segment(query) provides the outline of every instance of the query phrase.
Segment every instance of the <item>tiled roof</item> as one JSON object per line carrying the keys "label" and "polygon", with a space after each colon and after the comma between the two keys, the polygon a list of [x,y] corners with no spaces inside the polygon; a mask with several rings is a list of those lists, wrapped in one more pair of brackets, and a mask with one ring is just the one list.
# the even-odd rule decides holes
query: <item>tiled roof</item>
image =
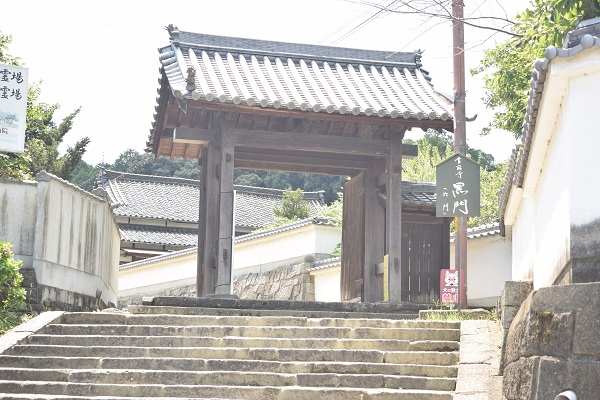
{"label": "tiled roof", "polygon": [[153,257],[148,258],[141,260],[120,265],[118,270],[123,270],[132,268],[147,264],[152,264],[150,263],[158,262],[169,259],[175,258],[192,254],[197,253],[197,247],[192,247],[194,248],[185,249],[173,252],[171,252],[161,255]]}
{"label": "tiled roof", "polygon": [[118,226],[122,241],[151,244],[167,244],[177,246],[182,246],[189,247],[198,245],[198,229],[188,229],[184,228],[143,225],[127,224],[119,223]]}
{"label": "tiled roof", "polygon": [[[500,225],[498,222],[494,222],[494,223],[483,225],[477,227],[469,228],[467,230],[467,239],[473,239],[498,235],[501,233],[500,229]],[[453,231],[450,235],[450,241],[454,242],[455,233]]]}
{"label": "tiled roof", "polygon": [[504,235],[504,215],[512,187],[522,188],[534,134],[540,106],[545,85],[547,73],[552,60],[559,58],[566,58],[571,57],[593,46],[600,47],[600,38],[587,33],[578,36],[577,32],[595,32],[600,31],[600,20],[592,25],[584,26],[570,33],[571,42],[566,43],[574,47],[559,49],[550,45],[545,51],[545,58],[536,60],[530,83],[530,90],[526,112],[522,129],[521,144],[517,145],[510,159],[503,187],[499,193],[499,206],[500,226]]}
{"label": "tiled roof", "polygon": [[341,267],[341,258],[339,257],[333,257],[335,258],[324,259],[326,260],[315,261],[310,268],[307,269],[307,272],[311,272],[324,270],[333,268],[337,267]]}
{"label": "tiled roof", "polygon": [[436,184],[428,182],[410,182],[402,181],[402,200],[403,204],[424,205],[431,205],[435,206],[436,202]]}
{"label": "tiled roof", "polygon": [[254,232],[244,235],[236,237],[234,240],[235,243],[238,243],[258,238],[277,234],[282,232],[291,230],[313,224],[324,225],[335,225],[332,218],[324,217],[311,217],[284,225],[273,228],[258,231]]}
{"label": "tiled roof", "polygon": [[[171,221],[197,223],[199,215],[199,180],[124,173],[104,169],[98,185],[104,188],[115,215],[123,217],[163,219]],[[236,226],[256,229],[272,224],[275,220],[273,210],[276,205],[280,205],[285,191],[277,189],[261,188],[239,185],[233,185],[236,192]],[[308,201],[312,216],[319,216],[321,208],[325,205],[322,196],[322,192],[304,192],[304,199]]]}
{"label": "tiled roof", "polygon": [[[277,189],[260,188],[238,185],[234,185],[236,190],[235,205],[236,203],[236,226],[255,228],[269,226],[275,222],[275,216],[273,210],[275,206],[281,206],[283,197],[284,191]],[[322,196],[321,192],[304,192],[304,199],[308,201],[310,209],[311,216],[315,217],[321,214],[322,210],[325,205]]]}
{"label": "tiled roof", "polygon": [[434,91],[426,71],[421,68],[421,52],[387,52],[226,37],[180,31],[175,27],[169,26],[171,45],[159,49],[162,67],[175,97],[208,102],[226,103],[254,107],[295,110],[316,113],[332,113],[408,119],[451,120],[450,101]]}

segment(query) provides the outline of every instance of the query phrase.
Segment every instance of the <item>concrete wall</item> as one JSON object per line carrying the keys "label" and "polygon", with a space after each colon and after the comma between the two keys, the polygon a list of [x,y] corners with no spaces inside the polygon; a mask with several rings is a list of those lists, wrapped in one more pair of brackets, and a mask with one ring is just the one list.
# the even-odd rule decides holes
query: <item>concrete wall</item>
{"label": "concrete wall", "polygon": [[510,327],[506,340],[503,362],[504,366],[503,395],[509,400],[534,400],[553,399],[561,392],[570,389],[576,392],[579,399],[583,400],[600,398],[600,386],[598,382],[600,375],[600,338],[597,333],[600,319],[600,283],[587,283],[547,287],[530,293],[521,306]]}
{"label": "concrete wall", "polygon": [[233,273],[234,277],[251,273],[264,272],[283,266],[287,266],[329,258],[337,245],[341,242],[341,229],[330,225],[310,223],[303,226],[287,230],[275,229],[275,235],[267,232],[251,234],[246,238],[242,237],[237,238],[234,244]]}
{"label": "concrete wall", "polygon": [[558,57],[550,64],[533,138],[522,190],[513,186],[505,214],[505,222],[512,234],[513,250],[513,280],[532,280],[535,289],[561,283],[565,284],[596,281],[600,280],[600,210],[597,203],[600,196],[600,185],[595,184],[591,172],[597,170],[597,150],[600,146],[600,135],[595,134],[597,113],[597,89],[600,85],[600,47],[591,47],[574,56],[564,58]]}
{"label": "concrete wall", "polygon": [[24,182],[5,180],[0,181],[0,237],[13,243],[16,257],[23,260],[23,268],[34,269],[38,285],[37,300],[56,308],[76,309],[97,306],[96,291],[102,291],[101,300],[104,304],[117,303],[118,279],[117,272],[120,238],[110,207],[104,200],[42,171],[37,177],[37,182]]}
{"label": "concrete wall", "polygon": [[[497,235],[468,239],[467,244],[468,263],[467,284],[467,288],[468,302],[469,306],[486,307],[493,307],[497,305],[497,301],[505,282],[511,279],[511,257],[512,245],[510,240],[498,234]],[[455,261],[455,247],[452,243],[450,249],[450,266],[454,269]]]}

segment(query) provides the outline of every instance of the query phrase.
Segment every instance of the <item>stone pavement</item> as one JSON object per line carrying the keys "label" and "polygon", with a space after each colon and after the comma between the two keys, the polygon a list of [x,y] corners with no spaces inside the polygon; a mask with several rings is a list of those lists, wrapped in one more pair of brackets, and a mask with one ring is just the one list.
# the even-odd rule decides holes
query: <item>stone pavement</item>
{"label": "stone pavement", "polygon": [[461,321],[460,358],[454,400],[503,400],[502,389],[502,378],[499,374],[502,340],[502,327],[498,321],[480,320]]}

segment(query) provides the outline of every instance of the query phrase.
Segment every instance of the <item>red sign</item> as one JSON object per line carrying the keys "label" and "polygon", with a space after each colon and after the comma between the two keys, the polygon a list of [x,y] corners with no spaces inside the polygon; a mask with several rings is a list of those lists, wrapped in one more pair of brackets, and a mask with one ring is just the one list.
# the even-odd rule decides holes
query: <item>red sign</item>
{"label": "red sign", "polygon": [[[460,285],[458,270],[442,269],[440,272],[440,302],[443,304],[450,304],[448,303],[458,304],[459,294],[459,283]],[[465,295],[464,291],[461,296],[464,304]],[[461,270],[461,278],[464,278],[464,270]]]}

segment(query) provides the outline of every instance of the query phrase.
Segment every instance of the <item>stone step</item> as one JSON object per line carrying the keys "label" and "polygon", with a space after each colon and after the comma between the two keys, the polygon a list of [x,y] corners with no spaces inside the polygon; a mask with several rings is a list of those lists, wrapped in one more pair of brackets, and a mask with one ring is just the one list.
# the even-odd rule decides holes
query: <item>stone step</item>
{"label": "stone step", "polygon": [[352,311],[300,310],[288,310],[282,309],[278,310],[260,309],[211,308],[207,307],[198,308],[190,307],[162,306],[128,305],[128,312],[132,314],[138,314],[149,315],[158,314],[181,315],[208,315],[225,316],[229,315],[234,316],[260,316],[265,317],[284,316],[288,316],[308,318],[336,318],[341,319],[350,318],[373,319],[406,320],[415,320],[419,318],[418,309],[412,310],[403,310],[395,312],[382,312],[374,313],[370,312]]}
{"label": "stone step", "polygon": [[260,360],[242,360],[220,359],[190,358],[134,358],[112,357],[57,357],[53,356],[41,357],[34,355],[30,356],[0,355],[0,365],[7,368],[37,368],[76,369],[114,369],[147,370],[211,371],[215,370],[224,371],[244,371],[267,372],[290,374],[312,373],[357,374],[370,374],[403,375],[427,377],[457,377],[457,365],[428,365],[360,362],[360,363],[318,361],[314,362],[287,362]]}
{"label": "stone step", "polygon": [[[4,394],[0,393],[0,400],[19,400],[23,399],[32,400],[98,400],[98,396],[68,396],[58,395],[36,394]],[[111,396],[110,400],[147,400],[147,397],[131,397]],[[242,399],[229,399],[210,397],[212,398],[203,398],[195,397],[186,399],[191,400],[244,400]],[[181,398],[167,397],[154,397],[153,400],[181,400]]]}
{"label": "stone step", "polygon": [[457,351],[460,343],[453,341],[420,341],[412,342],[405,340],[375,339],[318,339],[258,338],[230,337],[223,338],[195,336],[190,337],[170,336],[117,336],[79,335],[63,336],[40,334],[30,337],[26,344],[57,345],[74,345],[83,346],[87,345],[108,346],[162,347],[237,347],[258,348],[262,347],[328,349],[364,349],[387,351],[417,351],[421,350],[434,351]]}
{"label": "stone step", "polygon": [[323,400],[452,400],[454,393],[447,391],[378,388],[374,389],[338,388],[323,387],[273,386],[254,387],[250,386],[189,385],[165,385],[101,384],[31,381],[24,382],[0,380],[0,393],[16,393],[23,394],[28,393],[51,394],[71,396],[103,396],[112,398],[116,396],[145,398],[164,397],[193,399],[194,398],[212,398],[258,400],[312,400],[316,398]]}
{"label": "stone step", "polygon": [[460,337],[460,329],[394,328],[359,328],[337,327],[253,326],[168,326],[146,325],[107,325],[51,324],[44,329],[44,333],[55,335],[116,335],[121,336],[125,335],[140,336],[201,336],[224,337],[230,336],[241,337],[263,337],[284,338],[288,337],[301,338],[335,338],[358,339],[390,339],[416,341],[423,340],[449,340],[458,341]]}
{"label": "stone step", "polygon": [[183,326],[283,326],[310,327],[390,328],[421,328],[458,329],[460,324],[456,322],[442,321],[412,320],[374,319],[358,318],[316,318],[281,316],[268,317],[252,316],[223,316],[201,315],[172,315],[166,314],[138,315],[118,313],[64,313],[61,324],[101,324],[152,325]]}
{"label": "stone step", "polygon": [[77,370],[8,368],[0,367],[0,374],[3,380],[26,381],[44,381],[97,384],[129,384],[133,382],[137,385],[162,384],[195,385],[252,386],[284,386],[317,387],[376,388],[412,389],[452,391],[455,385],[455,379],[447,378],[432,378],[408,376],[373,374],[343,374],[321,373],[288,374],[267,372],[211,371],[115,370],[81,369]]}
{"label": "stone step", "polygon": [[442,365],[455,365],[458,361],[458,352],[400,351],[358,350],[338,349],[331,350],[325,349],[289,349],[267,348],[223,348],[201,347],[161,347],[75,346],[29,345],[16,345],[8,350],[4,354],[23,355],[37,355],[41,357],[53,356],[66,357],[146,357],[227,359],[239,359],[281,361],[333,361],[383,363],[407,364]]}

